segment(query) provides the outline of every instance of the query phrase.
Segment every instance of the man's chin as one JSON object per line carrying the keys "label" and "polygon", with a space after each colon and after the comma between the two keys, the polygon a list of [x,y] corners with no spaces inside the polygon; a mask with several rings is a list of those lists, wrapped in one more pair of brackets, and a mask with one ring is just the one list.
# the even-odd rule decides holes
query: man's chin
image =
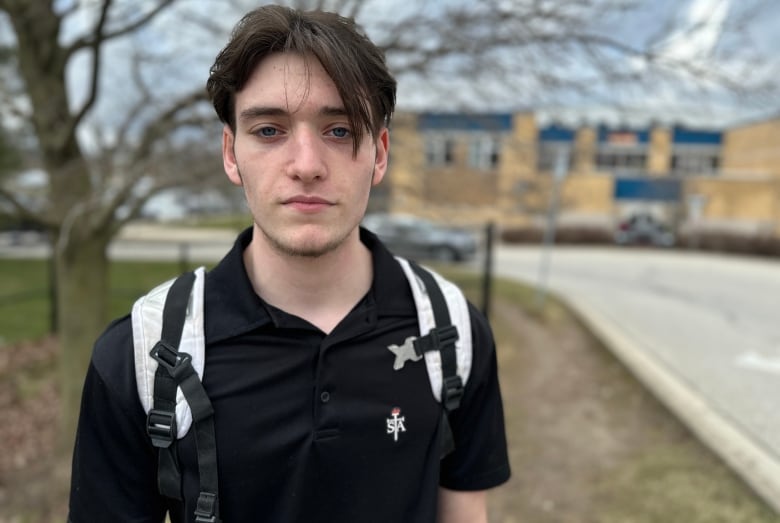
{"label": "man's chin", "polygon": [[273,249],[284,256],[304,258],[319,258],[338,249],[344,242],[346,238],[308,234],[295,237],[281,237],[273,235],[265,235]]}

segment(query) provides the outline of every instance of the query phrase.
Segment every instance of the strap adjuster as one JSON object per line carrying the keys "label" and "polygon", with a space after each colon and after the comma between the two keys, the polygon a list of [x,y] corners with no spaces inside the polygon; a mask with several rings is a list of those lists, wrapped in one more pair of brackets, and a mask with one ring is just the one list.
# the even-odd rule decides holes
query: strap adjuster
{"label": "strap adjuster", "polygon": [[447,412],[457,409],[459,406],[464,393],[464,388],[462,380],[459,375],[445,377],[443,380],[442,389],[442,404]]}
{"label": "strap adjuster", "polygon": [[219,518],[217,517],[218,499],[215,494],[207,492],[200,492],[197,500],[195,512],[195,519],[196,523],[219,523]]}
{"label": "strap adjuster", "polygon": [[181,373],[188,367],[188,364],[192,359],[190,354],[178,351],[177,349],[161,339],[154,346],[150,352],[150,356],[154,359],[163,367],[168,371],[169,375],[179,382]]}
{"label": "strap adjuster", "polygon": [[148,414],[147,419],[147,433],[150,437],[154,446],[158,448],[168,448],[174,440],[177,432],[176,417],[174,412],[160,410],[158,409],[151,409]]}
{"label": "strap adjuster", "polygon": [[427,352],[435,350],[439,350],[449,344],[454,344],[459,338],[457,327],[453,325],[445,325],[447,326],[437,327],[432,329],[424,336],[416,338],[413,342],[415,353],[420,356]]}

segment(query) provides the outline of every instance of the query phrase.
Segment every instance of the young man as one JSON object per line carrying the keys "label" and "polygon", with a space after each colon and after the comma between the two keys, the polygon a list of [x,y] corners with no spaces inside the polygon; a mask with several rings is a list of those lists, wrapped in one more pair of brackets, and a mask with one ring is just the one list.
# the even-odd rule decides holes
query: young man
{"label": "young man", "polygon": [[[469,304],[473,349],[472,369],[459,407],[449,415],[456,449],[440,460],[441,406],[433,396],[424,361],[409,359],[398,368],[393,350],[420,333],[415,303],[402,267],[372,234],[360,228],[371,188],[382,180],[387,168],[390,120],[395,104],[395,81],[387,70],[382,53],[348,20],[329,13],[297,11],[268,5],[247,14],[236,27],[229,43],[216,59],[207,86],[218,115],[225,124],[222,136],[223,164],[229,180],[244,189],[254,225],[239,236],[231,252],[205,277],[205,363],[202,384],[213,407],[219,484],[218,509],[223,522],[404,522],[478,523],[487,519],[485,491],[508,480],[509,472],[494,344],[486,319]],[[182,500],[161,496],[158,487],[158,453],[146,432],[147,418],[138,398],[130,317],[114,322],[97,341],[86,380],[74,458],[70,507],[70,522],[161,522],[168,511],[173,522],[194,521],[199,497],[198,440],[193,429],[176,442],[175,454],[181,473]]]}

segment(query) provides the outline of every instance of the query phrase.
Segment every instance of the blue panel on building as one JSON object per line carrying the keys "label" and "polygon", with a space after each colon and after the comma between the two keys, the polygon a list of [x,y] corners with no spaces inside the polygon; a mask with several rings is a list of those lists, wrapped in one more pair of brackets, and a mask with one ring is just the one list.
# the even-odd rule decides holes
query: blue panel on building
{"label": "blue panel on building", "polygon": [[539,142],[548,142],[552,141],[557,142],[573,142],[576,134],[576,131],[572,129],[553,124],[539,129],[538,138]]}
{"label": "blue panel on building", "polygon": [[722,141],[722,133],[717,131],[707,131],[687,129],[682,127],[674,127],[672,134],[672,139],[674,144],[710,145],[721,145]]}
{"label": "blue panel on building", "polygon": [[418,129],[422,131],[430,130],[443,131],[475,131],[504,132],[512,130],[512,113],[421,113],[418,118]]}
{"label": "blue panel on building", "polygon": [[666,202],[680,202],[682,187],[680,179],[638,178],[616,178],[614,188],[614,198],[618,200],[640,200]]}

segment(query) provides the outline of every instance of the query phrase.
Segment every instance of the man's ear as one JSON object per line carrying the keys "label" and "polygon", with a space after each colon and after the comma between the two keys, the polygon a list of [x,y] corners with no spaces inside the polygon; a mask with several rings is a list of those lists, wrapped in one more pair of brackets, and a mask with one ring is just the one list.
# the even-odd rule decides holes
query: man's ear
{"label": "man's ear", "polygon": [[235,152],[235,135],[229,125],[223,126],[222,143],[223,168],[228,178],[234,185],[241,186],[243,185],[236,159]]}
{"label": "man's ear", "polygon": [[376,149],[374,170],[373,175],[372,184],[375,185],[379,184],[382,180],[386,172],[388,166],[389,152],[389,130],[383,126],[375,140]]}

